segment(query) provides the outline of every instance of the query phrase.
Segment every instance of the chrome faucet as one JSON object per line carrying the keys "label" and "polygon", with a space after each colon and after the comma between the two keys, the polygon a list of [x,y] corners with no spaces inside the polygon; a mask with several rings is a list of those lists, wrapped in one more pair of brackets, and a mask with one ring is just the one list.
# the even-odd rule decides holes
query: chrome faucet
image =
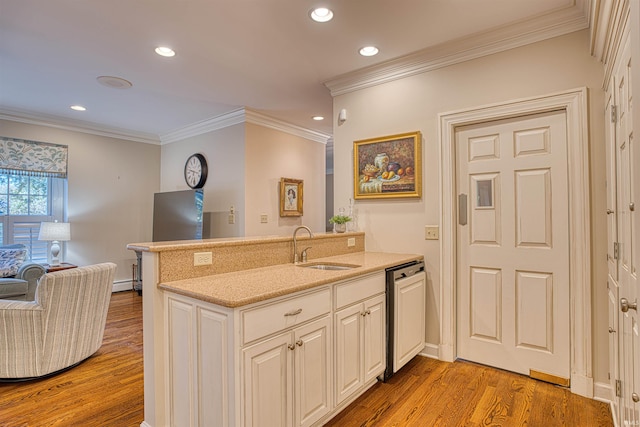
{"label": "chrome faucet", "polygon": [[[309,234],[310,239],[311,238],[315,237],[314,236],[310,229],[306,226],[299,226],[294,230],[293,234],[294,254],[294,264],[300,263],[299,262],[299,255],[297,249],[297,244],[296,235],[299,230],[302,229],[306,230]],[[306,261],[306,251],[308,248],[304,250],[304,257]]]}

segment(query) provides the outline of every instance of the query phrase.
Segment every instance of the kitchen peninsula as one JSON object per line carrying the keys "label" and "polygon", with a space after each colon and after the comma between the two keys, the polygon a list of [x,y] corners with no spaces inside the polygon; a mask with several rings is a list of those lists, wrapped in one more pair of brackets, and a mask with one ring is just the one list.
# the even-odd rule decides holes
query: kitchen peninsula
{"label": "kitchen peninsula", "polygon": [[338,233],[317,234],[313,237],[298,237],[298,246],[307,248],[308,262],[297,265],[293,263],[293,238],[280,236],[128,244],[128,248],[142,253],[145,419],[142,425],[152,427],[180,425],[233,426],[282,425],[308,426],[321,425],[373,385],[385,368],[385,269],[421,259],[422,255],[372,252],[365,252],[363,232]]}

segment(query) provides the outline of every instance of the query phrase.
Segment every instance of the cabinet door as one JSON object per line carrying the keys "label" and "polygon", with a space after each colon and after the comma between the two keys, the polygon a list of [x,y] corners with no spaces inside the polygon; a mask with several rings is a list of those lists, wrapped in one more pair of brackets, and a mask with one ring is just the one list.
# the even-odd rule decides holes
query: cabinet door
{"label": "cabinet door", "polygon": [[[330,338],[331,318],[327,316],[297,329],[294,331],[295,341],[294,366],[295,426],[309,426],[329,412],[331,408],[331,342]],[[271,426],[276,426],[282,424],[267,424]]]}
{"label": "cabinet door", "polygon": [[365,301],[364,306],[364,330],[364,381],[366,382],[384,372],[386,364],[386,352],[385,346],[386,342],[385,307],[385,295],[378,295],[380,296]]}
{"label": "cabinet door", "polygon": [[394,332],[395,333],[393,370],[395,372],[403,366],[423,349],[425,344],[425,319],[426,297],[426,284],[424,272],[399,280],[395,283],[395,295]]}
{"label": "cabinet door", "polygon": [[292,426],[292,392],[293,383],[292,376],[293,350],[292,333],[285,333],[247,348],[243,351],[244,375],[243,385],[244,409],[244,427],[255,427]]}
{"label": "cabinet door", "polygon": [[338,405],[364,384],[362,362],[364,354],[361,336],[362,325],[364,318],[363,314],[364,312],[362,304],[358,304],[339,311],[335,315],[335,346],[336,364],[335,368],[336,372],[336,405]]}

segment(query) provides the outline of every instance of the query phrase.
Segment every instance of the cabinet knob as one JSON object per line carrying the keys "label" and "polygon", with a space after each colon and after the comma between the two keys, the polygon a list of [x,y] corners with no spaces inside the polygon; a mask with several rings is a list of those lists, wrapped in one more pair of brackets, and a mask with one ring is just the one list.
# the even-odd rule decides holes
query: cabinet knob
{"label": "cabinet knob", "polygon": [[301,340],[297,340],[296,343],[297,346],[301,346],[303,345],[303,341]]}
{"label": "cabinet knob", "polygon": [[606,212],[608,214],[613,214],[614,212],[613,210],[609,209],[607,209]]}
{"label": "cabinet knob", "polygon": [[287,346],[289,350],[293,350],[295,349],[295,345],[292,344],[288,344]]}
{"label": "cabinet knob", "polygon": [[633,392],[632,394],[632,398],[633,402],[637,403],[638,402],[640,401],[640,397],[637,393]]}

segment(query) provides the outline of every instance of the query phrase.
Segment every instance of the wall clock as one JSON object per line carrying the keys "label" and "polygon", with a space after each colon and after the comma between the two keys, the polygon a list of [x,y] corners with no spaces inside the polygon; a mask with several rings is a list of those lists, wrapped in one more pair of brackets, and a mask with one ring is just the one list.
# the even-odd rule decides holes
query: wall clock
{"label": "wall clock", "polygon": [[203,187],[206,181],[208,173],[207,163],[205,157],[199,153],[195,153],[188,158],[185,164],[184,171],[184,177],[188,186],[195,189]]}

